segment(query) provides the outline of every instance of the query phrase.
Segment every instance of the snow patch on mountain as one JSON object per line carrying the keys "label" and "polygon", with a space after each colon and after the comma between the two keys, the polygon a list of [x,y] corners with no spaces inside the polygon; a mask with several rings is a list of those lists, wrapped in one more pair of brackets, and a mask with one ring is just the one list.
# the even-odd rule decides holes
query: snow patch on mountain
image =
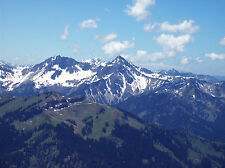
{"label": "snow patch on mountain", "polygon": [[[219,88],[224,87],[224,85],[214,84],[188,76],[181,76],[175,70],[171,71],[172,75],[170,75],[166,72],[157,73],[143,68],[138,67],[127,61],[123,57],[119,56],[111,62],[103,62],[99,59],[85,60],[78,62],[70,58],[57,56],[48,59],[43,62],[32,67],[11,67],[0,64],[0,80],[1,88],[12,92],[20,86],[30,82],[35,85],[33,89],[50,88],[55,89],[55,85],[64,94],[70,94],[74,95],[79,94],[83,94],[88,98],[94,101],[101,102],[99,103],[113,104],[128,98],[129,96],[141,94],[147,91],[162,92],[169,92],[179,96],[182,96],[186,89],[193,87],[202,91],[212,96],[216,96]],[[63,92],[64,86],[70,91]],[[225,95],[225,90],[224,93],[220,93],[220,96]]]}
{"label": "snow patch on mountain", "polygon": [[86,70],[88,71],[82,70],[79,66],[75,66],[80,70],[77,72],[71,73],[66,70],[67,69],[62,69],[55,65],[56,70],[61,72],[61,74],[53,79],[52,78],[53,74],[57,72],[55,71],[50,71],[46,73],[43,74],[43,71],[42,71],[36,75],[33,79],[33,80],[35,83],[36,88],[40,88],[42,86],[49,86],[58,85],[66,87],[72,87],[76,86],[75,83],[80,83],[78,82],[84,79],[89,79],[97,73],[90,70]]}

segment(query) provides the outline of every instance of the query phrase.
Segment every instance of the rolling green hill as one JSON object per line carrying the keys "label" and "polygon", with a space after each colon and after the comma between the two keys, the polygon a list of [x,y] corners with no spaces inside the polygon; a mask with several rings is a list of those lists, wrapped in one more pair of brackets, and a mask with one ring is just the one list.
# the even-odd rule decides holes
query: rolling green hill
{"label": "rolling green hill", "polygon": [[4,96],[0,98],[0,131],[1,135],[0,142],[0,167],[55,167],[94,168],[120,168],[169,167],[173,168],[180,167],[225,167],[225,145],[221,143],[211,142],[202,138],[173,131],[166,130],[157,126],[149,125],[129,113],[107,106],[90,102],[83,97],[67,98],[53,93],[49,93],[33,97],[22,97]]}

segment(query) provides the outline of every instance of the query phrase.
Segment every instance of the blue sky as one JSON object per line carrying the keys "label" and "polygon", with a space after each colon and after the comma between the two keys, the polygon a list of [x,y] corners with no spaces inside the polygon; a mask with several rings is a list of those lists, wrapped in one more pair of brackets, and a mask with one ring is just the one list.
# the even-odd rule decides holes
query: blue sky
{"label": "blue sky", "polygon": [[0,59],[15,64],[34,64],[56,55],[71,57],[79,61],[85,59],[99,57],[106,61],[112,60],[116,55],[122,55],[133,63],[153,70],[174,68],[178,70],[204,74],[219,75],[225,75],[225,24],[224,20],[225,16],[225,0],[219,0],[215,1],[211,0],[174,0],[170,1],[160,0],[88,0],[6,0],[0,0]]}

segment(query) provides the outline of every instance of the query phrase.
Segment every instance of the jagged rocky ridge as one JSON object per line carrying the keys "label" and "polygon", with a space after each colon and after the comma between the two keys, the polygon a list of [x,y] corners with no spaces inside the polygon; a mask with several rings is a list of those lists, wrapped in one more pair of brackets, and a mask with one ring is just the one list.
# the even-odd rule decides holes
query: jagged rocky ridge
{"label": "jagged rocky ridge", "polygon": [[[57,57],[52,57],[39,64],[29,67],[13,67],[3,64],[0,65],[0,92],[4,94],[8,93],[16,95],[33,95],[50,91],[54,91],[67,96],[84,95],[89,99],[93,101],[105,104],[112,105],[127,99],[129,97],[151,91],[156,92],[163,91],[182,96],[185,89],[191,83],[207,94],[214,97],[225,97],[225,83],[223,82],[213,83],[215,82],[214,78],[208,78],[208,76],[202,76],[183,74],[176,71],[162,71],[155,73],[149,70],[135,66],[120,56],[116,57],[112,62],[102,62],[98,59],[90,61],[86,61],[78,62],[71,58],[56,56]],[[203,79],[207,78],[208,82]],[[194,93],[192,96],[195,97]]]}

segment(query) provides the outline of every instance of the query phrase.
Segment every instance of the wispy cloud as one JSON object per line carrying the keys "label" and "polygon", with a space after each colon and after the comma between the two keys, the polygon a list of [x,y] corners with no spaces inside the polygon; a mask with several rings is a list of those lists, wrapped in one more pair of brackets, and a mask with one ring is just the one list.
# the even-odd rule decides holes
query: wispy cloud
{"label": "wispy cloud", "polygon": [[202,63],[204,61],[199,57],[195,58],[195,59],[198,63]]}
{"label": "wispy cloud", "polygon": [[79,48],[80,48],[78,44],[75,44],[73,47],[73,53],[75,54],[79,53]]}
{"label": "wispy cloud", "polygon": [[211,58],[213,60],[217,60],[217,59],[221,60],[225,59],[225,54],[224,53],[222,54],[210,53],[206,53],[205,56]]}
{"label": "wispy cloud", "polygon": [[149,32],[153,31],[156,27],[157,26],[159,25],[156,23],[153,24],[145,24],[144,27],[144,31]]}
{"label": "wispy cloud", "polygon": [[117,34],[113,33],[106,35],[102,40],[103,42],[107,42],[113,40],[117,38]]}
{"label": "wispy cloud", "polygon": [[60,37],[61,40],[67,40],[69,33],[69,25],[65,25],[64,30],[64,32]]}
{"label": "wispy cloud", "polygon": [[157,61],[156,60],[165,58],[166,56],[164,53],[160,52],[149,53],[145,50],[137,50],[136,55],[137,56],[135,56],[137,60],[153,61]]}
{"label": "wispy cloud", "polygon": [[147,19],[150,14],[148,10],[147,12],[148,7],[153,5],[155,4],[155,0],[133,0],[133,4],[131,5],[127,5],[127,9],[124,11],[130,16],[132,16],[136,18],[136,20],[142,20]]}
{"label": "wispy cloud", "polygon": [[157,60],[162,59],[166,57],[166,56],[167,55],[162,52],[147,53],[149,52],[145,50],[137,50],[135,55],[123,54],[123,56],[124,56],[128,59],[134,61],[132,62],[145,63],[149,63]]}
{"label": "wispy cloud", "polygon": [[118,37],[116,33],[111,33],[109,34],[108,34],[105,36],[101,38],[98,34],[96,34],[94,35],[94,39],[99,41],[100,42],[106,43],[107,42],[114,40]]}
{"label": "wispy cloud", "polygon": [[123,57],[129,60],[137,65],[148,68],[151,68],[151,70],[156,69],[154,70],[165,69],[171,69],[173,68],[180,69],[179,67],[171,66],[166,64],[162,62],[152,62],[152,55],[147,53],[147,51],[142,50],[138,50],[140,51],[137,51],[136,55],[128,55],[128,54],[126,55],[122,54]]}
{"label": "wispy cloud", "polygon": [[97,21],[98,23],[99,19],[87,19],[89,20],[85,20],[81,23],[80,24],[81,29],[90,28],[97,28],[98,26]]}
{"label": "wispy cloud", "polygon": [[104,11],[108,13],[110,13],[111,12],[109,8],[104,8]]}
{"label": "wispy cloud", "polygon": [[182,56],[181,63],[183,65],[189,64],[192,59],[193,58],[184,56],[183,58]]}

